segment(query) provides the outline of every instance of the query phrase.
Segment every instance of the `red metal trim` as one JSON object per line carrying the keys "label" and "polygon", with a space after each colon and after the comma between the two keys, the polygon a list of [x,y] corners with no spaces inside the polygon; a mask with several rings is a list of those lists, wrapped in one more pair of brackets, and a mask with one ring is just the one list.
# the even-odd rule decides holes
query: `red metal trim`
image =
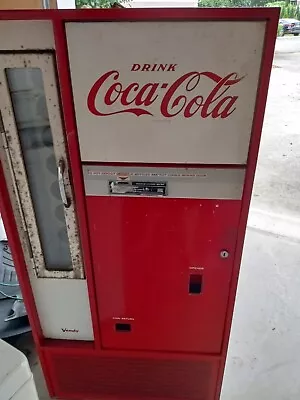
{"label": "red metal trim", "polygon": [[[63,399],[74,400],[82,400],[82,394],[71,393],[63,391],[59,391],[59,399]],[[107,396],[101,396],[101,400],[120,400],[120,396],[118,395],[111,395]],[[99,395],[97,394],[90,394],[88,399],[85,396],[85,400],[95,400],[99,400]],[[122,400],[140,400],[139,398],[130,396],[122,396]],[[163,400],[160,397],[159,400]]]}
{"label": "red metal trim", "polygon": [[1,216],[3,220],[10,248],[11,248],[15,267],[24,299],[26,309],[31,311],[28,314],[30,324],[32,328],[33,336],[36,343],[40,344],[43,339],[42,331],[30,283],[30,281],[24,256],[23,251],[18,233],[17,227],[10,201],[9,194],[4,176],[2,165],[0,160],[0,204]]}
{"label": "red metal trim", "polygon": [[277,19],[279,8],[184,8],[171,9],[155,8],[147,9],[143,8],[139,9],[122,8],[122,9],[115,8],[113,9],[92,9],[70,10],[5,10],[0,12],[0,20],[36,20],[69,21],[136,21],[171,20],[228,20],[247,21],[258,20]]}
{"label": "red metal trim", "polygon": [[56,353],[69,355],[74,354],[78,354],[95,356],[108,357],[136,358],[159,359],[182,360],[180,359],[191,360],[197,360],[199,361],[204,360],[208,361],[221,360],[222,356],[219,354],[203,353],[199,354],[183,352],[147,351],[117,350],[100,350],[102,349],[95,350],[90,342],[50,339],[46,339],[41,346],[42,351],[49,353]]}
{"label": "red metal trim", "polygon": [[42,369],[46,384],[49,395],[51,398],[55,396],[55,392],[53,383],[51,375],[47,372],[51,369],[50,368],[47,356],[46,358],[46,354],[38,345],[38,352],[40,363]]}
{"label": "red metal trim", "polygon": [[278,22],[279,11],[267,24],[265,36],[264,47],[262,58],[262,64],[260,73],[253,124],[248,156],[245,182],[242,200],[242,205],[238,231],[232,279],[228,304],[226,321],[223,338],[222,353],[222,361],[219,368],[218,385],[215,397],[216,400],[220,397],[223,376],[230,335],[232,321],[240,268],[248,216],[258,155],[265,111],[274,52]]}
{"label": "red metal trim", "polygon": [[54,349],[59,351],[60,352],[64,351],[68,353],[68,352],[76,350],[77,351],[81,351],[84,353],[88,353],[90,354],[91,352],[95,353],[95,348],[93,342],[81,341],[68,340],[52,339],[45,339],[42,344],[41,346],[43,350],[50,350],[50,351]]}
{"label": "red metal trim", "polygon": [[60,85],[62,106],[64,119],[65,131],[69,153],[71,178],[73,182],[73,187],[77,213],[81,244],[82,248],[85,271],[87,282],[91,312],[95,344],[96,348],[100,346],[100,328],[98,322],[98,314],[92,265],[89,237],[89,233],[87,227],[87,217],[83,181],[82,170],[80,158],[80,154],[75,117],[75,112],[73,104],[73,99],[67,49],[67,45],[64,26],[62,22],[58,20],[53,22],[53,26],[56,50],[56,55],[58,71],[58,76]]}

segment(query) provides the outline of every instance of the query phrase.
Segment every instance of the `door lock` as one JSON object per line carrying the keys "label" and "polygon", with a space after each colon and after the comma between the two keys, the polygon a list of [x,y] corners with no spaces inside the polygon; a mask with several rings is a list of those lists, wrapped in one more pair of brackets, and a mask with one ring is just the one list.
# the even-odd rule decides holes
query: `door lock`
{"label": "door lock", "polygon": [[220,253],[220,257],[224,259],[228,258],[229,256],[229,252],[226,250],[222,250]]}

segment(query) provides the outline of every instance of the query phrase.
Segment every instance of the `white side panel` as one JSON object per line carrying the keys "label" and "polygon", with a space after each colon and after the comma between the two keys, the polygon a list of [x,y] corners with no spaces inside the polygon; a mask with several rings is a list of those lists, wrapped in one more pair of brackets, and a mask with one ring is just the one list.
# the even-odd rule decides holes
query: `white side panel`
{"label": "white side panel", "polygon": [[64,279],[57,279],[53,278],[41,279],[37,278],[31,270],[29,273],[35,301],[43,333],[46,338],[76,340],[85,340],[89,341],[94,339],[88,293],[86,280]]}
{"label": "white side panel", "polygon": [[1,50],[26,50],[30,49],[37,50],[54,49],[54,40],[52,24],[50,21],[0,21],[0,46]]}
{"label": "white side panel", "polygon": [[[264,21],[250,22],[218,21],[170,22],[150,22],[68,23],[66,27],[73,92],[82,161],[169,163],[246,164],[261,63],[266,25]],[[166,67],[160,69],[160,64]]]}

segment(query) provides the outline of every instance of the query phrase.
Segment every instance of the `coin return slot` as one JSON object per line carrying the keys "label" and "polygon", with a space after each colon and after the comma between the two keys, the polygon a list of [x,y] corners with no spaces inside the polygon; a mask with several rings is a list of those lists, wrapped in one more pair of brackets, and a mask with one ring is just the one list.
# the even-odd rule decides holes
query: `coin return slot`
{"label": "coin return slot", "polygon": [[191,274],[193,275],[190,275],[189,284],[189,293],[192,294],[200,294],[202,290],[202,275],[195,274]]}
{"label": "coin return slot", "polygon": [[115,326],[115,330],[118,332],[131,332],[131,324],[127,323],[116,323]]}

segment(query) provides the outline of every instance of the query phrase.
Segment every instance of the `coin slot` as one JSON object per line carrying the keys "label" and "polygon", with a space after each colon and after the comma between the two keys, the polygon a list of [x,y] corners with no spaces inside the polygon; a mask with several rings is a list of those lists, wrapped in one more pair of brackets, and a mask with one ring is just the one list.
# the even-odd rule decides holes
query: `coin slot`
{"label": "coin slot", "polygon": [[202,290],[202,275],[196,274],[191,274],[189,280],[189,293],[192,294],[200,294]]}

